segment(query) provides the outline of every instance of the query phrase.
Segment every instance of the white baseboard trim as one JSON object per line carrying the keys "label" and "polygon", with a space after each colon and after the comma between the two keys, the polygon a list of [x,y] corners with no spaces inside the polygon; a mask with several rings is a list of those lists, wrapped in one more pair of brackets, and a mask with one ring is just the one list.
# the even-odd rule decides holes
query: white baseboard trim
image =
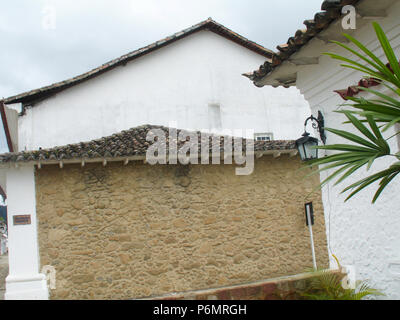
{"label": "white baseboard trim", "polygon": [[11,276],[9,275],[6,279],[6,291],[4,296],[5,300],[49,300],[49,294],[47,285],[46,276],[42,274],[35,274],[37,275],[21,276]]}

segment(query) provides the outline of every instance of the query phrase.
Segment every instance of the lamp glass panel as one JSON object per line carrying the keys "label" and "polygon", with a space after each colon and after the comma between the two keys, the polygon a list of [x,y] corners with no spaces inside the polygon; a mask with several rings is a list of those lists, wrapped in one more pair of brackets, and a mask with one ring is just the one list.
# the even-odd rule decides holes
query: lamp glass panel
{"label": "lamp glass panel", "polygon": [[317,158],[317,153],[318,153],[317,149],[313,149],[313,147],[317,146],[318,143],[313,141],[308,141],[304,143],[305,155],[305,159],[313,159]]}
{"label": "lamp glass panel", "polygon": [[302,160],[306,160],[306,156],[304,146],[304,144],[299,144],[298,146],[298,150],[301,158]]}

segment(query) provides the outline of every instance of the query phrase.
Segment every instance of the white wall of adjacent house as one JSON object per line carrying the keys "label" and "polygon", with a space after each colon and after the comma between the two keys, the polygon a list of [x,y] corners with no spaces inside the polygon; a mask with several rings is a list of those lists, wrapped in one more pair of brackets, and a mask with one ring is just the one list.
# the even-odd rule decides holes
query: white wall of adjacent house
{"label": "white wall of adjacent house", "polygon": [[[375,204],[370,204],[377,187],[377,183],[363,191],[345,203],[346,195],[340,194],[341,190],[352,182],[360,179],[379,170],[387,168],[391,163],[397,160],[393,157],[377,160],[369,172],[360,169],[352,178],[337,186],[330,184],[323,189],[323,196],[329,251],[338,257],[342,265],[353,265],[356,269],[357,278],[361,280],[369,280],[372,286],[383,291],[387,296],[383,298],[400,299],[400,190],[400,178],[394,179],[382,194]],[[310,104],[313,114],[321,110],[325,117],[326,127],[353,129],[350,126],[343,124],[344,116],[335,112],[344,101],[332,90],[343,89],[351,85],[356,85],[364,74],[340,67],[338,62],[326,56],[321,56],[317,65],[301,67],[297,75],[297,86]],[[400,56],[400,26],[398,17],[400,16],[400,3],[396,2],[387,12],[387,17],[377,20],[386,32],[399,58]],[[382,58],[384,56],[377,41],[371,23],[357,30],[352,35],[366,45]],[[310,56],[315,52],[335,52],[341,54],[347,54],[334,44],[326,44],[316,38],[305,48]],[[327,133],[327,144],[343,142],[339,137]],[[398,140],[394,138],[389,141],[394,154],[399,151]],[[337,267],[336,262],[331,258],[331,267]],[[372,88],[384,91],[381,86]],[[385,136],[393,134],[393,130]],[[322,180],[327,175],[321,175]]]}
{"label": "white wall of adjacent house", "polygon": [[25,115],[19,117],[18,130],[18,150],[43,148],[80,142],[98,138],[141,125],[148,124],[169,126],[173,122],[178,128],[204,130],[216,128],[213,132],[222,129],[253,129],[257,133],[273,133],[273,139],[296,139],[303,133],[303,120],[311,113],[308,105],[297,89],[269,88],[259,90],[240,74],[265,61],[264,57],[245,48],[210,31],[200,31],[154,52],[132,61],[125,66],[116,68],[100,76],[61,92],[27,109]]}

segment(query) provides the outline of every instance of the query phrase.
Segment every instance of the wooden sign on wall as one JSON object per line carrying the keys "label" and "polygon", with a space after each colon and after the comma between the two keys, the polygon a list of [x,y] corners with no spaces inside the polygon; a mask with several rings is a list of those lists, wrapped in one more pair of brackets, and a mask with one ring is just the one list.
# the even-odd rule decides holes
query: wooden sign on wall
{"label": "wooden sign on wall", "polygon": [[14,215],[13,218],[13,225],[27,225],[31,224],[31,215]]}

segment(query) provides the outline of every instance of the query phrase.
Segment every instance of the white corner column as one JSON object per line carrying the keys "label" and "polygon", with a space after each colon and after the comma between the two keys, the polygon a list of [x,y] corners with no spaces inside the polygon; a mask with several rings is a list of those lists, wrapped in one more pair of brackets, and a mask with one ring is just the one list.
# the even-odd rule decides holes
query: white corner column
{"label": "white corner column", "polygon": [[6,280],[6,287],[5,300],[20,300],[48,299],[48,289],[45,275],[39,273],[39,252],[36,213],[35,183],[34,174],[34,166],[22,166],[17,168],[11,168],[7,170],[7,183],[8,229],[9,261],[9,274]]}

